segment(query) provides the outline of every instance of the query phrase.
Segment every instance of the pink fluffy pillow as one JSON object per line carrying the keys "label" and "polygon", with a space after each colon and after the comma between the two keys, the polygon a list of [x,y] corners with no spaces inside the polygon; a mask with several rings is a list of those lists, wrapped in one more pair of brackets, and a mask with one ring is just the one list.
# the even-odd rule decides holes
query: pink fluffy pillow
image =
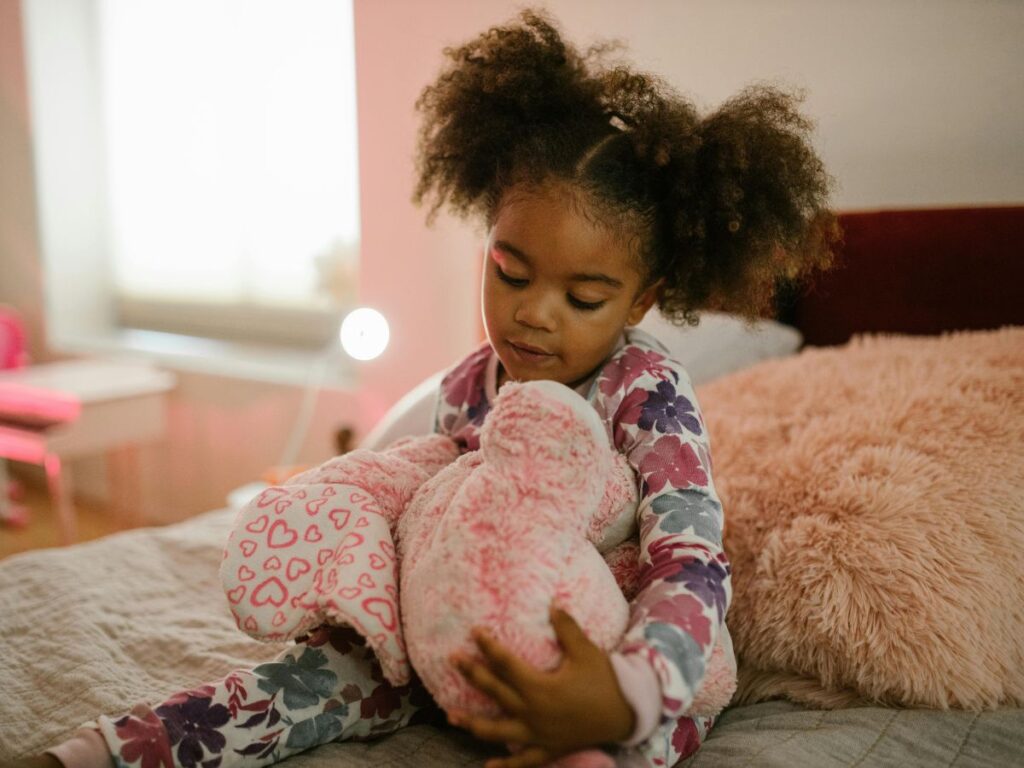
{"label": "pink fluffy pillow", "polygon": [[864,337],[838,348],[810,349],[795,357],[767,362],[704,386],[699,393],[711,437],[717,482],[728,522],[724,544],[733,564],[734,599],[728,618],[740,664],[740,686],[735,703],[783,696],[819,707],[849,706],[865,700],[904,706],[986,708],[1024,703],[1024,327],[996,331],[951,334],[940,337]]}

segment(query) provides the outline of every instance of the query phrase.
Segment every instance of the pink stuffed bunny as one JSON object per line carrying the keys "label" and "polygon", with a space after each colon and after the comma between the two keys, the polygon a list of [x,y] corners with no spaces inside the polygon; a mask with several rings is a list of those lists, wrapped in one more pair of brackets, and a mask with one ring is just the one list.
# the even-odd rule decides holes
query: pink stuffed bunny
{"label": "pink stuffed bunny", "polygon": [[[323,623],[350,624],[366,638],[390,683],[407,684],[413,668],[441,708],[496,714],[497,707],[449,664],[454,651],[477,654],[469,633],[472,626],[483,625],[514,652],[539,668],[554,668],[561,655],[547,612],[553,600],[569,611],[594,643],[609,651],[624,634],[637,573],[636,523],[637,484],[626,460],[612,448],[607,433],[593,408],[573,390],[554,382],[510,383],[502,387],[481,433],[481,450],[460,456],[452,440],[438,435],[400,440],[380,454],[358,449],[263,492],[240,512],[225,550],[221,576],[236,623],[254,637],[270,640],[292,639]],[[719,646],[694,712],[714,714],[729,701],[736,675]],[[609,765],[605,753],[589,750],[560,765]]]}
{"label": "pink stuffed bunny", "polygon": [[477,653],[468,631],[473,625],[490,627],[494,637],[537,668],[555,668],[562,655],[548,617],[553,599],[570,612],[593,643],[609,651],[624,634],[628,618],[628,602],[595,544],[617,544],[634,534],[637,488],[631,468],[613,448],[596,411],[573,390],[551,381],[504,385],[482,430],[480,451],[464,455],[425,484],[398,523],[403,626],[413,666],[441,708],[498,714],[497,706],[469,684],[447,661],[454,651]]}

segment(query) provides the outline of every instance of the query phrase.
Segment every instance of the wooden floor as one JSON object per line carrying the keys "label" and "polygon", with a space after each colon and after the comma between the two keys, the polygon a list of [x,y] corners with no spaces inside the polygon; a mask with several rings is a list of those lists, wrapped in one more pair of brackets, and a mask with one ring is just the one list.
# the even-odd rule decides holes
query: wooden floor
{"label": "wooden floor", "polygon": [[[17,503],[27,506],[30,511],[27,525],[22,527],[0,522],[0,559],[19,552],[61,545],[60,533],[55,513],[51,506],[45,489],[23,479],[19,479],[24,491],[23,497]],[[124,521],[111,514],[103,506],[77,501],[75,505],[77,517],[77,542],[93,539],[121,530],[125,527]]]}

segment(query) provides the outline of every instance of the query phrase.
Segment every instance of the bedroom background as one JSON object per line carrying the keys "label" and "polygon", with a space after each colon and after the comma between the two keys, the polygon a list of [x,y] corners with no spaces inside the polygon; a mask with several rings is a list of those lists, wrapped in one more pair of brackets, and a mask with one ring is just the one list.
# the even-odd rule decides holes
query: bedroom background
{"label": "bedroom background", "polygon": [[[808,90],[806,109],[817,121],[816,142],[838,184],[835,205],[839,211],[1014,204],[1024,199],[1024,97],[1016,85],[1024,7],[1014,2],[785,2],[607,2],[551,0],[545,4],[576,43],[619,37],[638,66],[657,72],[709,110],[753,79],[776,79]],[[411,204],[413,146],[417,124],[411,104],[441,62],[440,49],[514,15],[520,4],[499,0],[464,1],[353,0],[359,146],[360,228],[357,303],[378,308],[391,322],[391,343],[382,357],[358,366],[354,382],[330,384],[321,395],[298,460],[313,463],[331,454],[335,428],[348,423],[364,435],[391,404],[422,379],[458,358],[480,338],[475,264],[481,233],[442,214],[433,228],[424,226],[424,213]],[[183,369],[168,402],[167,439],[141,453],[140,484],[153,512],[149,523],[172,522],[222,505],[227,491],[253,479],[278,459],[300,406],[302,387]],[[0,303],[15,306],[27,323],[29,353],[35,362],[55,361],[68,352],[47,343],[46,292],[34,170],[32,122],[24,39],[25,0],[0,0]],[[102,458],[72,465],[77,491],[102,503],[109,494]],[[425,317],[438,332],[423,333]]]}

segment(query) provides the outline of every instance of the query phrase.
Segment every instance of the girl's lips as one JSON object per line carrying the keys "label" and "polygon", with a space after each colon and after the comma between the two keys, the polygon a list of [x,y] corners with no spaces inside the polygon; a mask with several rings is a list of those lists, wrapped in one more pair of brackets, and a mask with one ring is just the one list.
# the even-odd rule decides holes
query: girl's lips
{"label": "girl's lips", "polygon": [[509,341],[510,344],[524,351],[539,354],[547,355],[551,354],[540,348],[522,343]]}
{"label": "girl's lips", "polygon": [[516,344],[510,341],[505,341],[515,355],[523,362],[530,363],[537,363],[553,359],[555,357],[553,354],[534,351],[530,349]]}

